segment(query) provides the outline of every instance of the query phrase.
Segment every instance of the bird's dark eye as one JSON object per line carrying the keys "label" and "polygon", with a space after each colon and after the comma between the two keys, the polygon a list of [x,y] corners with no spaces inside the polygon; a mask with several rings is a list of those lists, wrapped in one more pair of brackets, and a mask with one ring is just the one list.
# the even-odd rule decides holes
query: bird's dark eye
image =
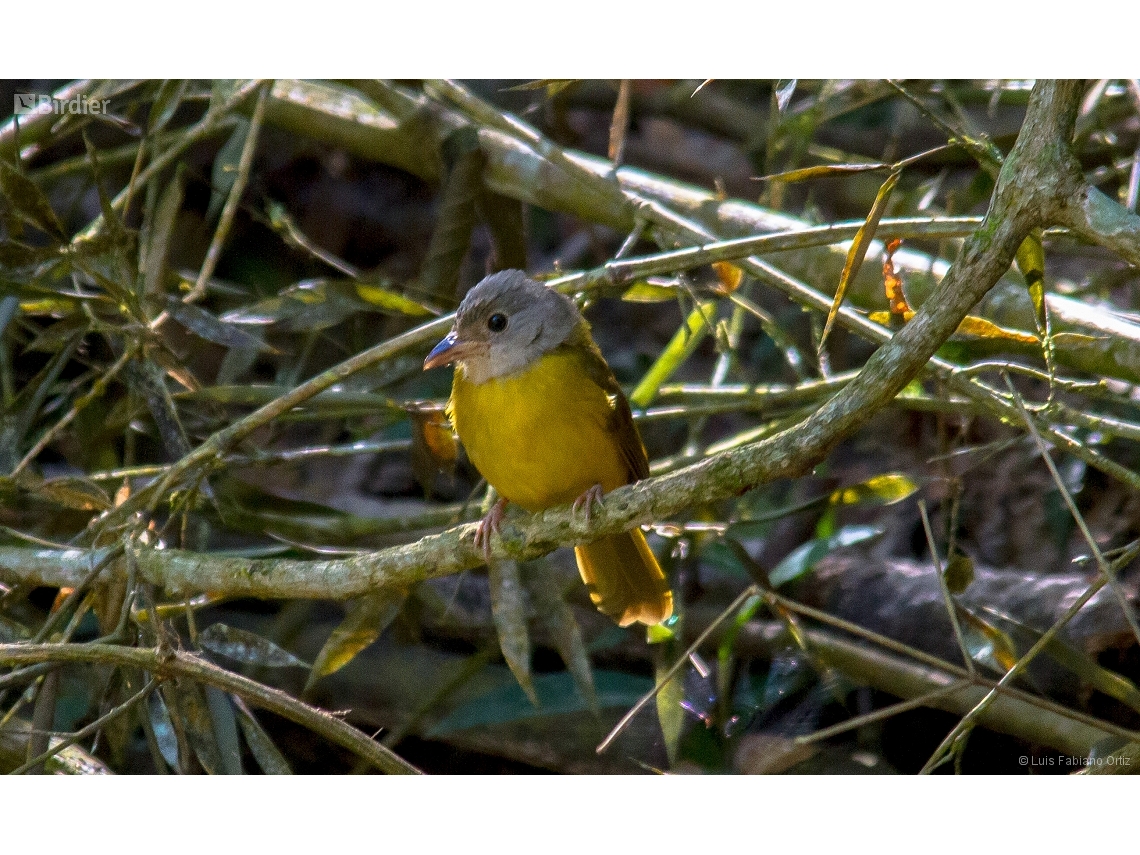
{"label": "bird's dark eye", "polygon": [[508,317],[501,313],[493,313],[488,319],[487,323],[488,329],[494,332],[500,332],[506,328],[508,323]]}

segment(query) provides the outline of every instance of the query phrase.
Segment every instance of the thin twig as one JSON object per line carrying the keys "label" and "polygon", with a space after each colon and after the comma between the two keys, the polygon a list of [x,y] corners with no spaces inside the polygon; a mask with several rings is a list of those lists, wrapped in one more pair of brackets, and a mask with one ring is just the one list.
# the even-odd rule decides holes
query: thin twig
{"label": "thin twig", "polygon": [[32,664],[42,662],[86,662],[139,668],[161,678],[187,678],[240,695],[249,702],[304,726],[373,763],[379,769],[392,774],[417,774],[418,770],[388,749],[337,717],[299,701],[286,693],[212,664],[190,653],[159,648],[149,649],[103,644],[17,644],[0,644],[0,665]]}
{"label": "thin twig", "polygon": [[1138,642],[1140,642],[1140,630],[1130,605],[1115,576],[1092,535],[1081,513],[1059,473],[1040,434],[1021,397],[1016,391],[1007,375],[1003,375],[1004,380],[1028,430],[1032,435],[1040,455],[1045,463],[1057,488],[1095,559],[1099,572],[1105,580],[1121,607],[1125,618]]}
{"label": "thin twig", "polygon": [[240,157],[236,178],[228,194],[212,239],[194,287],[183,298],[183,303],[192,303],[201,298],[215,269],[241,199],[248,182],[266,107],[272,87],[270,82],[261,87]]}
{"label": "thin twig", "polygon": [[48,749],[8,774],[17,775],[23,774],[69,747],[97,732],[108,723],[129,711],[138,703],[146,698],[159,682],[156,677],[151,677],[141,690],[88,725],[66,737],[60,739]]}
{"label": "thin twig", "polygon": [[976,676],[974,663],[964,639],[959,621],[956,612],[956,606],[951,597],[937,550],[924,499],[920,499],[918,505],[928,545],[943,598],[955,636],[966,666],[971,678]]}
{"label": "thin twig", "polygon": [[865,725],[889,718],[912,709],[930,705],[934,701],[973,685],[972,680],[958,680],[951,684],[929,692],[847,720],[826,728],[795,738],[795,744],[809,744],[825,740]]}
{"label": "thin twig", "polygon": [[754,585],[750,585],[703,631],[669,669],[662,676],[651,691],[643,695],[638,701],[620,720],[596,749],[596,753],[602,754],[648,702],[654,699],[657,695],[689,660],[690,655],[710,636],[721,623],[733,614],[751,597],[759,593],[760,589]]}

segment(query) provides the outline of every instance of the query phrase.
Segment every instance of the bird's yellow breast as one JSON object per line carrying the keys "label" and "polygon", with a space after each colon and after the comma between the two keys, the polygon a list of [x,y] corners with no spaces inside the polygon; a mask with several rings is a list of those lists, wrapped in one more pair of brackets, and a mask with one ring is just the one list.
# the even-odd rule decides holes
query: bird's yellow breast
{"label": "bird's yellow breast", "polygon": [[546,353],[521,372],[479,384],[470,383],[461,366],[456,368],[449,411],[453,425],[473,464],[502,497],[532,512],[571,502],[597,483],[607,492],[630,481],[629,472],[613,429],[613,404],[606,392],[589,378],[574,350],[567,348]]}

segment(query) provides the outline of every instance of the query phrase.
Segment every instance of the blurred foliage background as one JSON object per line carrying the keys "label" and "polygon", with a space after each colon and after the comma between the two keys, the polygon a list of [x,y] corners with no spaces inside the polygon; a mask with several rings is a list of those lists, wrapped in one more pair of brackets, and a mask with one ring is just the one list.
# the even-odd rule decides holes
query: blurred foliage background
{"label": "blurred foliage background", "polygon": [[[1120,771],[1140,724],[1134,558],[1140,548],[1137,271],[1124,257],[1061,229],[1038,233],[938,357],[964,376],[982,376],[1069,443],[1043,454],[1044,440],[1014,418],[997,418],[938,373],[926,373],[809,471],[655,522],[649,541],[673,581],[680,617],[664,630],[620,629],[592,609],[569,552],[452,573],[419,566],[371,591],[347,581],[353,562],[481,517],[490,498],[441,418],[451,376],[420,367],[464,292],[490,271],[516,266],[579,295],[600,347],[629,396],[656,476],[794,427],[853,377],[878,344],[859,319],[897,330],[922,303],[988,207],[998,168],[1021,128],[1031,87],[1028,81],[229,81],[2,81],[3,109],[26,93],[55,94],[59,105],[0,123],[0,765],[10,771],[181,773],[402,771],[463,772],[1024,772]],[[1134,82],[1104,80],[1085,87],[1073,148],[1090,183],[1131,212],[1140,193],[1140,92]],[[993,704],[943,753],[942,739],[1103,574],[1112,575]],[[691,260],[666,257],[675,248],[768,234],[770,241]],[[254,597],[257,577],[286,567],[306,584]],[[838,288],[844,310],[827,319]]]}

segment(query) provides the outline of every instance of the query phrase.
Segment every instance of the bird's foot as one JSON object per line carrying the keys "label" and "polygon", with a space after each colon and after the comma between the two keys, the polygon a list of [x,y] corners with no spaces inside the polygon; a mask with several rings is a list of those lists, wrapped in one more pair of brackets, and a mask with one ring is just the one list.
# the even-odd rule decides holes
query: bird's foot
{"label": "bird's foot", "polygon": [[572,506],[572,510],[575,515],[584,508],[587,525],[591,522],[592,514],[592,509],[594,505],[602,506],[603,502],[603,491],[600,484],[595,484],[587,490],[575,500]]}
{"label": "bird's foot", "polygon": [[507,499],[499,499],[479,522],[475,530],[474,541],[476,548],[481,549],[488,564],[491,560],[491,534],[500,534],[501,523],[507,503]]}

